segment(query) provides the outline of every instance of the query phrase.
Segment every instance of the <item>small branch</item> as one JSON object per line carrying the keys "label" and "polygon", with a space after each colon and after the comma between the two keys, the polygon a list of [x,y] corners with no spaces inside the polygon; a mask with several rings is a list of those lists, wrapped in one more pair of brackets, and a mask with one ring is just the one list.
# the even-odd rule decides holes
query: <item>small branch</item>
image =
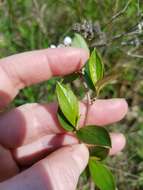
{"label": "small branch", "polygon": [[119,17],[125,13],[129,6],[132,0],[129,0],[126,4],[124,8],[120,11],[114,15],[112,17],[108,24],[112,22]]}
{"label": "small branch", "polygon": [[129,176],[137,180],[139,177],[139,176],[132,174],[128,172],[126,172],[121,169],[116,168],[112,167],[108,167],[111,169],[118,172],[122,172],[127,176]]}
{"label": "small branch", "polygon": [[41,30],[45,35],[47,31],[45,25],[44,24],[44,20],[43,22],[44,18],[44,14],[46,10],[47,6],[46,4],[42,4],[44,5],[40,8],[39,4],[38,4],[37,0],[33,0],[33,4],[35,8],[37,15],[36,16],[37,24],[38,22],[40,29],[41,27]]}
{"label": "small branch", "polygon": [[88,115],[90,104],[91,106],[91,99],[88,91],[87,94],[87,100],[86,104],[87,108],[86,106],[86,111],[85,115],[84,124],[83,124],[85,127],[87,120]]}
{"label": "small branch", "polygon": [[90,181],[90,185],[89,189],[91,190],[95,190],[95,185],[93,181],[91,179]]}
{"label": "small branch", "polygon": [[127,52],[127,55],[133,57],[143,59],[143,55],[135,54],[134,51],[136,51],[137,47],[133,48],[131,50]]}
{"label": "small branch", "polygon": [[140,0],[137,0],[137,8],[138,12],[137,10],[137,16],[140,16],[142,12],[141,13],[140,4]]}

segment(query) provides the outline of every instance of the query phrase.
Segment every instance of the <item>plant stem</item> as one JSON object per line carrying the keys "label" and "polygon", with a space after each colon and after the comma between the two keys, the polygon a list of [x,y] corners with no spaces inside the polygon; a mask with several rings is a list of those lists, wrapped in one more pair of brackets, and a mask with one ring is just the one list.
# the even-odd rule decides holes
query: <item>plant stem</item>
{"label": "plant stem", "polygon": [[87,98],[86,107],[86,111],[85,115],[84,124],[83,124],[85,127],[87,120],[88,114],[90,105],[92,104],[91,99],[88,91],[87,94]]}

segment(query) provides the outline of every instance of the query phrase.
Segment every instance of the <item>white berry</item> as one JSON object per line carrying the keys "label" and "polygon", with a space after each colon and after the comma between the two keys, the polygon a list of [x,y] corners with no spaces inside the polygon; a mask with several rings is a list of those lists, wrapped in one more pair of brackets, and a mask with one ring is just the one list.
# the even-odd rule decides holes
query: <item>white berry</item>
{"label": "white berry", "polygon": [[139,28],[137,29],[142,30],[142,26],[139,22],[138,27]]}
{"label": "white berry", "polygon": [[64,43],[66,46],[71,45],[72,41],[71,37],[67,36],[64,38]]}
{"label": "white berry", "polygon": [[50,48],[56,48],[56,47],[53,43],[52,45],[51,43]]}

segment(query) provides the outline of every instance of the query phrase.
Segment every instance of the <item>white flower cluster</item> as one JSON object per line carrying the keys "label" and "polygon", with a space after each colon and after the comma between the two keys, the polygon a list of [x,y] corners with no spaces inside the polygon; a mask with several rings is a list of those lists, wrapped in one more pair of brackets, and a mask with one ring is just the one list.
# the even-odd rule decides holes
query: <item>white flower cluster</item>
{"label": "white flower cluster", "polygon": [[60,44],[56,46],[56,45],[52,44],[51,43],[50,48],[56,48],[67,47],[71,46],[72,42],[72,38],[70,36],[66,36],[63,41],[63,44]]}
{"label": "white flower cluster", "polygon": [[143,21],[139,23],[138,26],[139,33],[142,33],[143,31]]}

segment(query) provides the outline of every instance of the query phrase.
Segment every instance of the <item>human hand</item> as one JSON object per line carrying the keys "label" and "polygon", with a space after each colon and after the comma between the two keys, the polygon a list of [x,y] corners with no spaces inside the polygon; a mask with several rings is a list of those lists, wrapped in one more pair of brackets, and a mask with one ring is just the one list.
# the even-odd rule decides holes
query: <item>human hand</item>
{"label": "human hand", "polygon": [[[20,106],[6,113],[1,113],[0,118],[0,190],[75,190],[79,176],[86,166],[88,161],[88,151],[84,144],[78,144],[77,139],[64,131],[60,126],[56,117],[57,107],[57,103],[43,104],[32,103]],[[10,101],[18,94],[19,90],[25,87],[48,79],[54,76],[60,76],[68,74],[80,69],[88,58],[88,54],[83,49],[65,48],[59,48],[57,49],[48,49],[29,52],[11,56],[0,60],[0,107],[1,109],[7,106]],[[105,125],[116,122],[122,119],[127,112],[127,104],[124,99],[112,99],[108,100],[97,100],[89,109],[88,115],[86,118],[86,124]],[[125,144],[125,137],[121,134],[113,133],[111,134],[112,144],[111,155],[115,154],[122,150]],[[85,121],[86,105],[82,102],[80,102],[80,126],[82,126]]]}

